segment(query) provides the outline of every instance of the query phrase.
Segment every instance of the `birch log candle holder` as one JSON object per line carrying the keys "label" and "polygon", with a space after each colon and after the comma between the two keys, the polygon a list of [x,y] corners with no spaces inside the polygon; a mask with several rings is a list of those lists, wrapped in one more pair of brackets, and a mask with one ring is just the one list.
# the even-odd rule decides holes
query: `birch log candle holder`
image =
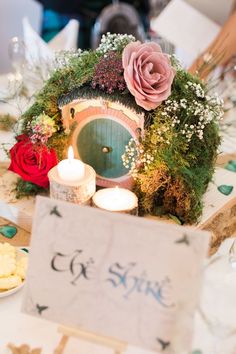
{"label": "birch log candle holder", "polygon": [[94,195],[92,199],[92,206],[108,211],[116,212],[125,213],[133,215],[137,215],[138,211],[138,198],[134,193],[129,190],[122,188],[117,187],[113,188],[108,188],[97,191]]}
{"label": "birch log candle holder", "polygon": [[94,194],[96,190],[96,174],[93,168],[79,160],[74,159],[73,150],[71,146],[68,151],[68,159],[63,160],[56,166],[49,171],[48,175],[50,186],[50,197],[56,199],[62,200],[78,204],[89,205],[91,204],[91,199]]}

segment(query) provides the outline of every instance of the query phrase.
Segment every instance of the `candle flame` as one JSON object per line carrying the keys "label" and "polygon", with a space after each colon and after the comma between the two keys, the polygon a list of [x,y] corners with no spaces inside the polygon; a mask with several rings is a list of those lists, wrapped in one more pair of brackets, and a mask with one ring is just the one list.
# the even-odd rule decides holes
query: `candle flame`
{"label": "candle flame", "polygon": [[68,150],[68,160],[71,161],[74,159],[74,155],[73,148],[71,145]]}

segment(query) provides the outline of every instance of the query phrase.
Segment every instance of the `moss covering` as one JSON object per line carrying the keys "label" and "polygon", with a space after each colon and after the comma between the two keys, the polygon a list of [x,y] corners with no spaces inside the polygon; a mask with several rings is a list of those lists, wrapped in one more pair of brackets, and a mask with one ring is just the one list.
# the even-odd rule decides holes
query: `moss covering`
{"label": "moss covering", "polygon": [[[182,222],[193,223],[197,221],[202,211],[202,197],[208,185],[212,178],[218,147],[220,143],[219,132],[217,120],[221,112],[221,107],[218,101],[210,96],[206,86],[200,81],[198,77],[194,77],[176,65],[176,75],[173,83],[171,96],[153,111],[147,112],[137,105],[134,98],[127,89],[122,93],[116,90],[111,94],[106,93],[98,88],[94,89],[91,86],[95,66],[104,54],[98,51],[83,52],[79,57],[71,58],[67,65],[55,71],[42,89],[36,96],[35,102],[22,116],[22,129],[24,133],[29,134],[29,122],[43,112],[54,119],[58,127],[58,131],[48,140],[47,146],[56,150],[59,159],[64,158],[69,136],[65,134],[61,120],[60,108],[72,101],[79,98],[85,98],[90,99],[100,97],[111,101],[115,101],[135,110],[136,112],[145,114],[145,132],[135,147],[137,159],[133,157],[133,153],[129,155],[129,150],[124,160],[126,164],[132,167],[131,172],[135,179],[135,191],[139,198],[140,214],[147,213],[156,215],[168,213],[178,217]],[[32,195],[38,192],[29,185],[21,182],[18,186],[18,191],[23,192],[24,185]]]}
{"label": "moss covering", "polygon": [[[170,213],[178,217],[182,222],[193,223],[197,221],[202,211],[202,198],[213,175],[217,152],[220,143],[219,128],[216,119],[212,119],[212,121],[204,126],[202,140],[193,133],[190,142],[182,132],[186,124],[196,126],[199,120],[199,115],[186,114],[186,109],[179,109],[178,116],[179,123],[173,126],[173,117],[171,115],[163,115],[163,109],[164,105],[152,113],[152,123],[146,132],[144,138],[140,141],[143,150],[154,157],[154,161],[149,164],[145,169],[141,168],[137,173],[136,179],[135,190],[139,198],[140,209],[141,213],[147,213],[159,215],[161,209],[161,214],[166,214]],[[185,87],[188,81],[199,83],[199,78],[193,78],[187,73],[183,71],[179,71],[174,82],[171,98],[169,99],[179,103],[183,97],[187,100],[188,104],[196,100],[196,96]],[[215,103],[213,102],[212,111],[217,114],[217,110],[215,111]],[[205,98],[201,98],[203,106],[207,103]]]}

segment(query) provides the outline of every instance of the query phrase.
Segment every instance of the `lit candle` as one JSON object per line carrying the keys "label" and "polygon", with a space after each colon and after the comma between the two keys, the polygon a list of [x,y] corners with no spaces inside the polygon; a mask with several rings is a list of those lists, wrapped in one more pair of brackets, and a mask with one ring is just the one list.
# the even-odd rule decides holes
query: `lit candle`
{"label": "lit candle", "polygon": [[73,182],[81,180],[84,176],[85,172],[85,167],[83,162],[79,160],[74,158],[74,155],[72,146],[70,146],[68,150],[68,159],[63,160],[59,162],[57,166],[58,174],[61,179],[66,182]]}
{"label": "lit candle", "polygon": [[135,213],[137,209],[138,203],[138,199],[136,195],[132,192],[128,190],[123,188],[116,187],[114,188],[108,188],[97,191],[93,197],[93,203],[96,207],[109,211],[126,212]]}

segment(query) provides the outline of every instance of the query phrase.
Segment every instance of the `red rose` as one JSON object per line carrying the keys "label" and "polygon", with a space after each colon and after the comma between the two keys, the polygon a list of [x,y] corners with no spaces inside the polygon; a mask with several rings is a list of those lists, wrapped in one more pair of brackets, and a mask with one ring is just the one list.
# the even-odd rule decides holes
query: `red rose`
{"label": "red rose", "polygon": [[50,151],[46,146],[37,146],[33,145],[28,136],[24,135],[17,136],[17,143],[10,149],[11,163],[8,169],[20,175],[23,180],[28,181],[44,188],[47,188],[49,184],[48,177],[47,175],[50,169],[54,167],[57,163],[57,158],[55,150],[51,149]]}

